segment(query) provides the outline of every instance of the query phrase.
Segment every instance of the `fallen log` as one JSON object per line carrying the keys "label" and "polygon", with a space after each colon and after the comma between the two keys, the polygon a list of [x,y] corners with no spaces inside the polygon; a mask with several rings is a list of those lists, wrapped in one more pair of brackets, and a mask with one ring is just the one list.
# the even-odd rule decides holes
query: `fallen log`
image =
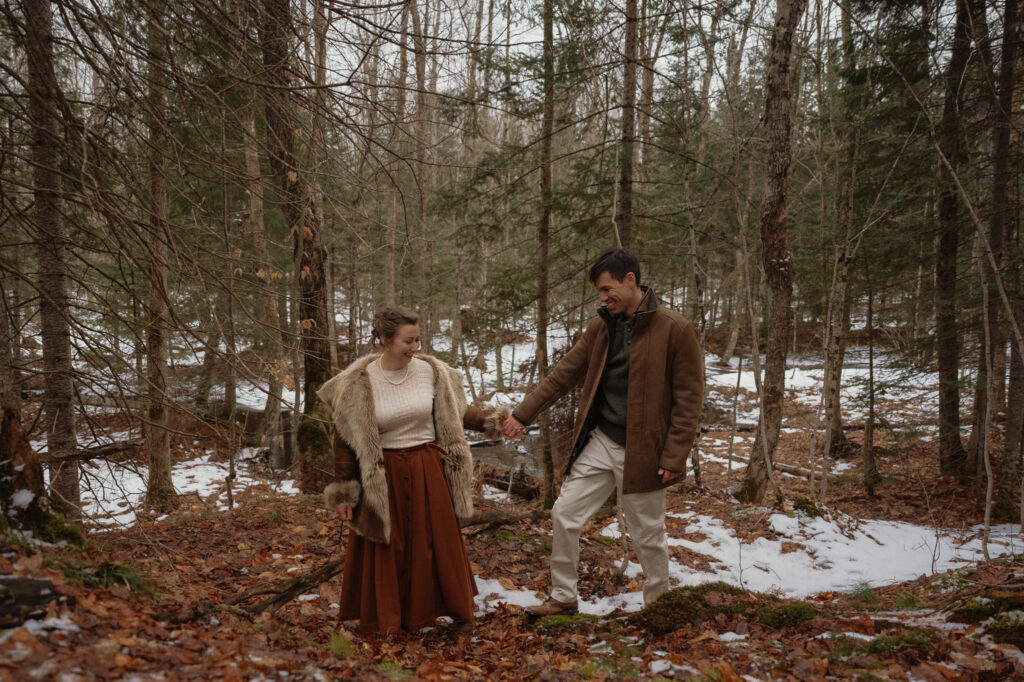
{"label": "fallen log", "polygon": [[[214,604],[208,601],[200,602],[190,609],[179,611],[172,619],[177,623],[186,623],[218,611],[228,612],[250,620],[253,616],[264,612],[273,613],[299,595],[322,584],[343,570],[345,560],[343,556],[327,562],[311,570],[290,579],[254,587],[219,604]],[[237,606],[251,599],[262,595],[274,595],[254,606]]]}
{"label": "fallen log", "polygon": [[45,614],[50,603],[59,597],[51,581],[42,579],[34,579],[8,575],[0,577],[0,628],[8,628],[17,626],[29,619],[41,616]]}
{"label": "fallen log", "polygon": [[527,500],[536,499],[540,494],[540,488],[533,479],[521,471],[506,471],[502,472],[486,471],[482,475],[482,480],[491,485],[504,491],[510,492]]}
{"label": "fallen log", "polygon": [[[816,478],[820,478],[821,472],[814,472],[805,468],[778,462],[773,462],[773,468],[783,472],[809,479],[813,473]],[[741,455],[733,454],[732,459],[742,464],[749,465],[749,458]],[[834,474],[828,474],[828,478],[833,480],[837,478]]]}
{"label": "fallen log", "polygon": [[470,535],[476,535],[495,526],[512,524],[525,520],[540,520],[548,517],[548,510],[534,509],[522,514],[511,514],[503,512],[490,512],[477,514],[459,523],[462,528],[479,527],[467,532]]}
{"label": "fallen log", "polygon": [[121,441],[93,447],[75,450],[64,454],[49,454],[40,458],[40,463],[51,464],[69,460],[87,460],[129,452],[136,453],[145,440],[142,436],[131,440]]}

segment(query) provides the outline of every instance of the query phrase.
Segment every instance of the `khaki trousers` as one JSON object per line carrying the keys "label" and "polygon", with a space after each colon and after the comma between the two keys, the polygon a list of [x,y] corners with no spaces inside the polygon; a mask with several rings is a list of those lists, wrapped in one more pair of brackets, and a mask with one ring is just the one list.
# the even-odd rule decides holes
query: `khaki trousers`
{"label": "khaki trousers", "polygon": [[644,600],[648,605],[668,588],[668,554],[665,527],[665,490],[621,495],[625,450],[595,427],[588,442],[576,460],[568,477],[563,483],[560,494],[552,509],[553,532],[551,562],[552,598],[561,602],[570,602],[577,599],[580,530],[608,498],[613,488],[617,491],[629,534],[645,575]]}

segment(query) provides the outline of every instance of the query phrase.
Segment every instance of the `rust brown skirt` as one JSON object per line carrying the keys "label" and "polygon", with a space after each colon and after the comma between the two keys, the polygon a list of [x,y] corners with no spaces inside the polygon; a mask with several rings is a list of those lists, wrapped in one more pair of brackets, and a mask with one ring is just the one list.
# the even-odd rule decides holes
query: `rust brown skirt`
{"label": "rust brown skirt", "polygon": [[396,634],[403,629],[411,631],[433,624],[439,616],[449,616],[458,622],[472,622],[474,618],[474,596],[477,592],[459,525],[455,515],[438,445],[429,444],[398,450],[384,450],[384,462],[388,489],[392,540],[386,544],[371,541],[350,531],[341,593],[340,620],[359,619],[362,631]]}

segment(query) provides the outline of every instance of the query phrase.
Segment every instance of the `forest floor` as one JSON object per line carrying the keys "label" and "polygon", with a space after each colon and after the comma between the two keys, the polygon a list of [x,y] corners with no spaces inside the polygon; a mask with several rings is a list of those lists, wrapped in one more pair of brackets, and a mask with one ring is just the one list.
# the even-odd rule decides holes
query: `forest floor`
{"label": "forest floor", "polygon": [[[702,437],[701,487],[692,475],[668,491],[668,521],[674,590],[652,607],[641,611],[642,576],[634,560],[619,577],[624,552],[614,511],[607,507],[583,530],[579,617],[530,620],[521,607],[544,598],[547,589],[550,521],[527,514],[538,506],[482,486],[476,511],[505,513],[503,521],[463,529],[479,590],[477,623],[469,634],[440,625],[384,640],[337,620],[341,575],[304,590],[278,609],[258,609],[267,592],[226,604],[245,592],[274,587],[343,556],[347,531],[318,498],[301,495],[256,466],[246,469],[248,484],[235,492],[234,508],[222,511],[223,483],[185,497],[176,512],[160,518],[140,513],[132,525],[91,531],[83,548],[7,541],[0,556],[0,574],[51,580],[58,595],[45,615],[0,632],[0,679],[89,680],[570,679],[816,680],[820,679],[971,680],[1024,678],[1024,614],[984,597],[1024,572],[1020,526],[994,526],[987,560],[981,555],[982,504],[976,491],[938,473],[935,444],[926,436],[879,430],[876,453],[883,478],[873,497],[865,492],[854,463],[833,464],[824,508],[801,498],[812,494],[807,479],[776,473],[785,501],[773,507],[770,490],[764,506],[740,505],[727,492],[742,474],[742,463],[726,461],[730,430],[713,425]],[[808,468],[815,411],[790,396],[778,458],[783,463]],[[224,449],[210,430],[204,442],[176,439],[176,457],[206,466]],[[746,432],[735,442],[739,454],[748,454],[752,434]]]}

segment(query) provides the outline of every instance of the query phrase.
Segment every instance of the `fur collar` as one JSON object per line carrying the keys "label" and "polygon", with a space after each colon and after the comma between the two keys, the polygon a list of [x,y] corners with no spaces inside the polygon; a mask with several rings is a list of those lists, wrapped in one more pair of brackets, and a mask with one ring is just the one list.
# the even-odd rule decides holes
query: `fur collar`
{"label": "fur collar", "polygon": [[[381,356],[376,353],[358,359],[322,386],[318,393],[339,436],[354,452],[359,465],[362,503],[382,522],[385,542],[390,540],[390,518],[384,462],[369,376],[366,369]],[[417,358],[427,362],[434,371],[434,411],[435,441],[444,451],[444,470],[449,483],[456,515],[460,518],[467,518],[473,515],[473,472],[472,455],[463,430],[463,417],[467,408],[461,373],[432,356],[419,354]]]}

